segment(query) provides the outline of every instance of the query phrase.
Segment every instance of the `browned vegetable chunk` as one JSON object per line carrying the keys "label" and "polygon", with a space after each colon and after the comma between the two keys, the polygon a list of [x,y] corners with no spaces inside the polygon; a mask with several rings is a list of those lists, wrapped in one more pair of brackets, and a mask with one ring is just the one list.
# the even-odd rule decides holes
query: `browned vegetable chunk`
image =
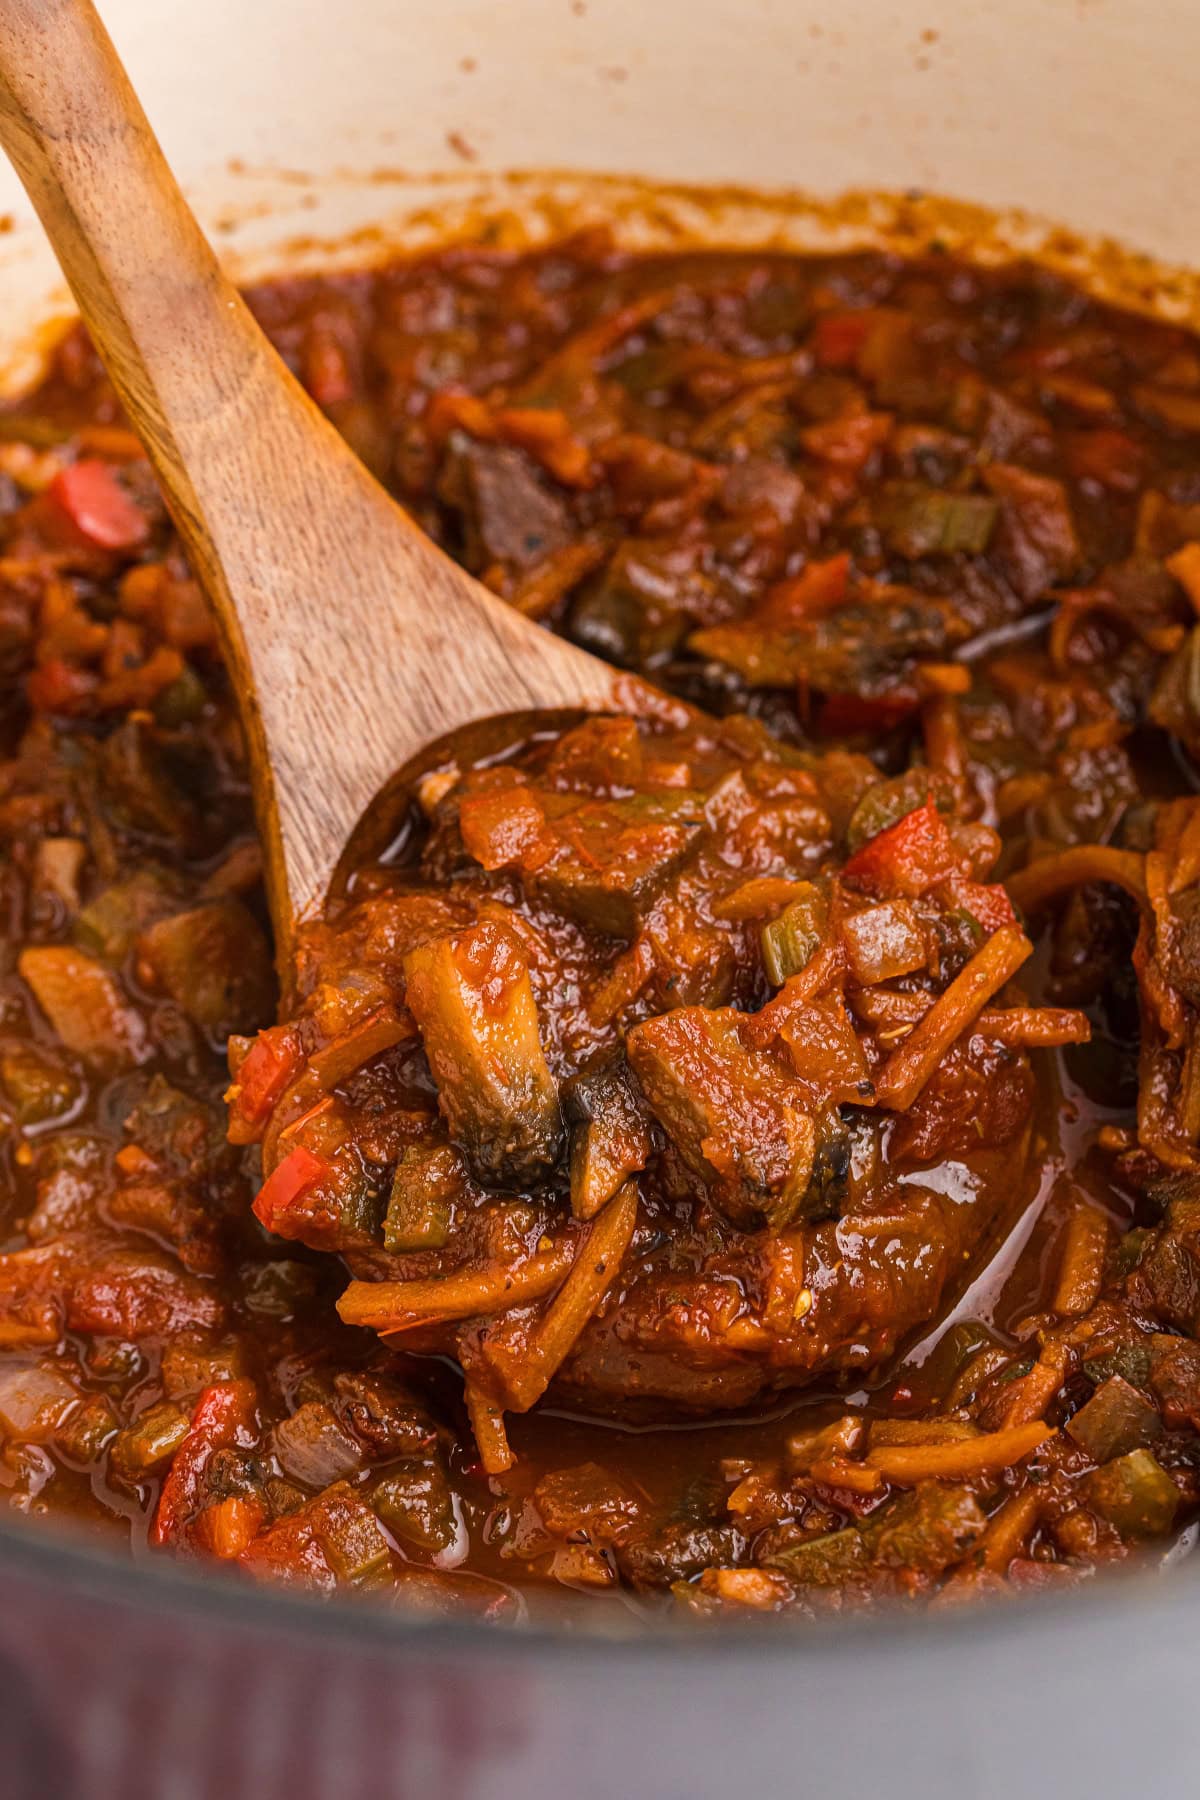
{"label": "browned vegetable chunk", "polygon": [[1067,1432],[1098,1462],[1103,1463],[1149,1444],[1163,1432],[1162,1420],[1156,1407],[1119,1375],[1113,1375],[1098,1388],[1093,1396],[1067,1424]]}
{"label": "browned vegetable chunk", "polygon": [[394,1174],[390,1199],[384,1222],[384,1244],[387,1249],[400,1252],[442,1248],[449,1239],[453,1202],[462,1190],[464,1175],[459,1156],[450,1146],[414,1147],[404,1152]]}
{"label": "browned vegetable chunk", "polygon": [[630,1063],[654,1113],[686,1161],[710,1189],[717,1203],[738,1221],[752,1225],[757,1217],[777,1228],[803,1212],[813,1166],[816,1132],[797,1085],[786,1080],[768,1056],[745,1049],[739,1038],[737,1014],[688,1007],[636,1026],[626,1042]]}
{"label": "browned vegetable chunk", "polygon": [[269,1019],[276,990],[268,947],[256,920],[238,900],[225,899],[167,917],[149,928],[138,940],[138,954],[157,982],[209,1037],[222,1041],[235,1032],[247,1032]]}
{"label": "browned vegetable chunk", "polygon": [[539,1039],[538,1017],[527,966],[509,932],[487,920],[464,932],[443,937],[410,952],[404,962],[408,1004],[417,1020],[449,1130],[481,1180],[522,1183],[536,1179],[556,1164],[562,1148],[562,1126],[557,1090]]}
{"label": "browned vegetable chunk", "polygon": [[650,899],[682,860],[701,823],[699,798],[640,796],[635,799],[591,805],[573,810],[560,832],[563,847],[534,876],[534,891],[583,925],[618,936],[633,937]]}
{"label": "browned vegetable chunk", "polygon": [[592,1218],[620,1188],[627,1178],[645,1168],[654,1148],[653,1129],[638,1095],[633,1092],[626,1071],[620,1067],[576,1076],[563,1092],[566,1116],[573,1120],[570,1171],[571,1207],[577,1219]]}
{"label": "browned vegetable chunk", "polygon": [[1107,1462],[1087,1479],[1087,1493],[1095,1509],[1125,1536],[1134,1539],[1159,1535],[1170,1529],[1179,1506],[1180,1490],[1153,1454],[1147,1448],[1138,1448]]}
{"label": "browned vegetable chunk", "polygon": [[26,947],[19,959],[17,968],[63,1043],[86,1060],[103,1068],[144,1062],[151,1053],[148,1035],[141,1016],[122,994],[116,979],[94,959],[69,946]]}

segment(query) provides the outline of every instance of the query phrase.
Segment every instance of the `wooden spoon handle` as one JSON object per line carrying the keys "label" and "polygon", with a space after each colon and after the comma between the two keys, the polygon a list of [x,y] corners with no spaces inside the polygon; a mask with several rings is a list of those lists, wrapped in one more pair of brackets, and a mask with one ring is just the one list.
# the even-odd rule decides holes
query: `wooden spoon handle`
{"label": "wooden spoon handle", "polygon": [[[258,330],[231,288],[178,188],[91,0],[0,0],[0,139],[29,193],[127,411],[155,462],[169,478],[172,500],[178,509],[189,499],[187,426],[195,426],[198,397],[205,413],[214,414],[241,388],[258,353]],[[217,358],[197,376],[195,358],[219,350]],[[181,522],[200,534],[199,516]]]}
{"label": "wooden spoon handle", "polygon": [[90,0],[0,0],[0,137],[31,195],[130,420],[145,443],[192,563],[214,607],[243,714],[281,957],[287,957],[289,923],[321,899],[347,835],[387,777],[433,738],[489,714],[537,707],[612,706],[614,673],[584,653],[534,628],[491,597],[429,542],[374,481],[282,364],[224,275],[187,206]]}
{"label": "wooden spoon handle", "polygon": [[[312,445],[296,445],[296,426],[336,440],[326,447],[342,467],[342,446],[278,359],[226,278],[179,189],[92,0],[0,0],[0,139],[31,197],[126,413],[147,449],[192,562],[213,606],[243,713],[277,926],[319,894],[329,863],[328,848],[308,835],[295,810],[290,772],[271,769],[278,750],[273,689],[303,690],[305,670],[296,639],[299,626],[313,627],[308,609],[290,617],[291,588],[281,582],[275,608],[259,590],[229,519],[251,517],[280,498],[279,472],[291,456],[313,458]],[[269,566],[278,536],[273,519],[258,517],[262,565]],[[263,467],[264,446],[279,462],[274,476]]]}

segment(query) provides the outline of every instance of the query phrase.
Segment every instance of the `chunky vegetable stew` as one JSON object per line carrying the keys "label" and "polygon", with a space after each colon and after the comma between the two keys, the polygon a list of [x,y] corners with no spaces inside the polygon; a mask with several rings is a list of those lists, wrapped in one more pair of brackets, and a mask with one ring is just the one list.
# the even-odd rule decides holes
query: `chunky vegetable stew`
{"label": "chunky vegetable stew", "polygon": [[142,456],[82,335],[62,341],[38,390],[0,415],[0,890],[6,921],[0,995],[4,1240],[0,1263],[0,1491],[9,1507],[260,1580],[504,1619],[562,1594],[703,1618],[928,1603],[1082,1582],[1106,1564],[1179,1559],[1200,1517],[1200,504],[1200,346],[1184,329],[1107,309],[1033,267],[980,272],[944,256],[625,255],[599,232],[531,253],[472,250],[261,289],[252,304],[319,404],[426,528],[512,606],[676,694],[678,717],[498,724],[425,775],[394,841],[302,935],[293,985],[279,1010],[239,730],[211,625]]}

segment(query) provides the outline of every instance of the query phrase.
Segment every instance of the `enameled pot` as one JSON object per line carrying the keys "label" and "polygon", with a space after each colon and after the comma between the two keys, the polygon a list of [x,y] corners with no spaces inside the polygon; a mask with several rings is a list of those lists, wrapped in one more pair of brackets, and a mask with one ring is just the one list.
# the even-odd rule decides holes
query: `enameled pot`
{"label": "enameled pot", "polygon": [[[674,0],[445,0],[430,9],[397,1],[102,0],[101,9],[193,201],[239,274],[366,259],[491,223],[519,238],[608,213],[631,240],[821,243],[942,236],[975,252],[1029,247],[1125,298],[1198,317],[1188,264],[1200,264],[1200,216],[1192,200],[1199,152],[1190,71],[1200,50],[1200,9],[1180,0]],[[1190,1561],[1043,1603],[747,1634],[645,1629],[620,1641],[564,1630],[521,1635],[249,1591],[159,1562],[118,1560],[17,1519],[0,1525],[0,1793],[8,1800],[391,1800],[698,1799],[735,1794],[984,1800],[1190,1792],[1200,1755],[1193,1652],[1198,1591]],[[46,320],[66,309],[60,278],[14,179],[0,168],[0,365],[13,381],[28,370]],[[983,204],[990,213],[914,198],[914,190]],[[848,190],[901,197],[830,203]],[[1103,237],[1156,260],[1096,247]]]}

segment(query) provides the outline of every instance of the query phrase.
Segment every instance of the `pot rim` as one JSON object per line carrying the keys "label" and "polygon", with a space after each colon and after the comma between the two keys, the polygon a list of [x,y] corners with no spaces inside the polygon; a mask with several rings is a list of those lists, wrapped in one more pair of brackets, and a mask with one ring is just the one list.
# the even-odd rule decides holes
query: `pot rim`
{"label": "pot rim", "polygon": [[1200,1575],[1195,1553],[1171,1563],[1104,1571],[1067,1593],[967,1600],[949,1612],[907,1611],[897,1602],[872,1613],[800,1621],[790,1618],[719,1621],[709,1630],[672,1616],[632,1623],[628,1631],[595,1630],[575,1612],[568,1627],[558,1629],[541,1619],[501,1626],[474,1618],[433,1618],[402,1606],[375,1604],[366,1595],[301,1593],[272,1584],[242,1586],[225,1572],[198,1573],[171,1557],[128,1559],[74,1537],[65,1529],[0,1519],[0,1570],[71,1595],[165,1621],[186,1613],[195,1621],[248,1633],[272,1632],[302,1643],[333,1636],[353,1648],[402,1653],[417,1648],[440,1656],[535,1661],[570,1644],[572,1662],[642,1668],[670,1661],[722,1663],[745,1647],[757,1661],[789,1662],[886,1656],[909,1650],[1016,1653],[1028,1661],[1051,1634],[1073,1634],[1090,1641],[1119,1631],[1125,1644],[1133,1618],[1161,1644],[1194,1629],[1195,1591]]}

